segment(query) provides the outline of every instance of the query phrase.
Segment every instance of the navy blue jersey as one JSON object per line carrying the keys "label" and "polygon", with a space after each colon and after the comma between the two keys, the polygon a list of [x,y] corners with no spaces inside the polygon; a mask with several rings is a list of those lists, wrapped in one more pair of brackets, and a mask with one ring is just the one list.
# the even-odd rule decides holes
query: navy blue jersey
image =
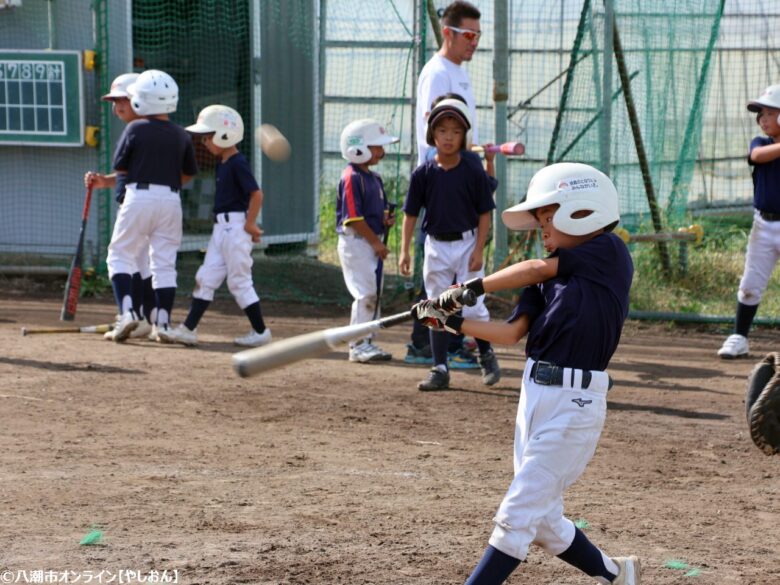
{"label": "navy blue jersey", "polygon": [[[767,212],[776,214],[780,214],[780,159],[776,159],[766,163],[756,164],[749,158],[749,164],[753,166],[754,200],[753,204],[756,209]],[[771,137],[756,137],[751,141],[750,148],[750,152],[757,147],[770,145],[775,143]]]}
{"label": "navy blue jersey", "polygon": [[172,122],[166,120],[141,118],[130,122],[125,128],[116,147],[113,163],[114,170],[127,172],[126,183],[147,183],[168,186],[175,190],[181,190],[181,174],[193,176],[197,174],[197,167],[192,140],[185,130]]}
{"label": "navy blue jersey", "polygon": [[253,175],[248,162],[244,156],[239,152],[230,157],[227,161],[221,161],[217,162],[215,173],[216,177],[216,186],[215,201],[213,210],[215,214],[226,212],[247,211],[251,193],[260,189]]}
{"label": "navy blue jersey", "polygon": [[344,233],[344,227],[355,221],[362,220],[377,234],[384,234],[384,225],[385,211],[388,207],[382,180],[377,173],[365,172],[353,164],[349,164],[343,171],[338,187],[336,210],[336,228],[338,233]]}
{"label": "navy blue jersey", "polygon": [[526,355],[535,360],[549,361],[561,366],[593,370],[605,370],[619,342],[623,324],[629,310],[629,292],[633,275],[633,264],[625,243],[613,233],[604,233],[571,249],[560,249],[553,253],[559,260],[557,276],[541,284],[526,287],[509,321],[514,321],[524,314],[528,315],[531,322],[526,345]]}
{"label": "navy blue jersey", "polygon": [[427,161],[415,169],[412,174],[409,188],[402,210],[408,215],[416,217],[420,215],[421,209],[426,209],[421,228],[428,234],[436,235],[445,233],[462,232],[476,228],[481,214],[492,211],[495,207],[493,196],[493,184],[482,166],[479,158],[461,152],[461,160],[455,167],[447,170],[443,169],[433,160]]}

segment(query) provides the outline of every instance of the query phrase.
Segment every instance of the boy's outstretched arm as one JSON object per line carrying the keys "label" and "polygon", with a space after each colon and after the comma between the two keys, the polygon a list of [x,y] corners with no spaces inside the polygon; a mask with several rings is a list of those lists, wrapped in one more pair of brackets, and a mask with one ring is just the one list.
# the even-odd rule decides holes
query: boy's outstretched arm
{"label": "boy's outstretched arm", "polygon": [[780,158],[780,143],[777,143],[768,145],[756,147],[751,150],[750,155],[750,160],[754,163],[759,164],[763,164]]}
{"label": "boy's outstretched arm", "polygon": [[480,214],[476,237],[475,247],[469,259],[468,269],[473,272],[480,270],[484,264],[484,258],[483,253],[490,227],[491,213],[488,212]]}
{"label": "boy's outstretched arm", "polygon": [[503,290],[520,288],[544,282],[556,276],[558,271],[558,257],[550,257],[552,258],[526,260],[510,266],[483,278],[482,283],[485,292],[493,292]]}
{"label": "boy's outstretched arm", "polygon": [[527,334],[530,324],[529,319],[527,315],[522,315],[520,318],[512,322],[464,320],[461,326],[460,330],[463,334],[495,343],[509,345],[516,344]]}

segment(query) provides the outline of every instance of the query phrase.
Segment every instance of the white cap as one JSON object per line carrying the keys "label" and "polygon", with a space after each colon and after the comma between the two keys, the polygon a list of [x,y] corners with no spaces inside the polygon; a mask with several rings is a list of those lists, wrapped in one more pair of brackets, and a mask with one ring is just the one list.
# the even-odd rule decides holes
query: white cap
{"label": "white cap", "polygon": [[748,102],[747,109],[752,112],[759,112],[764,107],[776,109],[780,109],[780,83],[766,88],[758,99],[754,100]]}

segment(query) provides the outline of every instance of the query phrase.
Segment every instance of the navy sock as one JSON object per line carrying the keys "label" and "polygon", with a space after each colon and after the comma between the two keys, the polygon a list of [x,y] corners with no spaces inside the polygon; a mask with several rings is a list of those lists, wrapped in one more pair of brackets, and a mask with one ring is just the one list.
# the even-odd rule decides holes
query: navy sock
{"label": "navy sock", "polygon": [[434,365],[447,365],[447,351],[450,333],[446,331],[435,331],[431,329],[430,332],[430,340]]}
{"label": "navy sock", "polygon": [[253,328],[257,333],[261,334],[266,330],[260,307],[260,302],[258,301],[243,309],[249,320]]}
{"label": "navy sock", "polygon": [[465,583],[465,585],[499,585],[505,581],[509,576],[519,565],[521,561],[502,552],[490,545],[488,545],[483,557]]}
{"label": "navy sock", "polygon": [[152,278],[151,276],[143,280],[142,300],[143,310],[143,315],[150,324],[152,321],[152,312],[156,305],[156,299],[152,283]]}
{"label": "navy sock", "polygon": [[168,287],[155,289],[156,301],[156,305],[158,309],[157,316],[157,325],[166,325],[170,324],[170,317],[175,299],[176,287]]}
{"label": "navy sock", "polygon": [[477,345],[479,350],[480,356],[484,356],[488,354],[492,349],[491,342],[481,339],[475,338]]}
{"label": "navy sock", "polygon": [[754,318],[757,312],[758,305],[748,305],[738,302],[736,313],[735,333],[747,337]]}
{"label": "navy sock", "polygon": [[192,300],[190,309],[186,319],[185,319],[184,324],[189,330],[194,331],[205,312],[210,304],[210,301],[193,297]]}
{"label": "navy sock", "polygon": [[125,273],[119,273],[112,276],[111,281],[116,303],[120,314],[124,313],[126,309],[125,299],[128,298],[132,299],[132,275]]}
{"label": "navy sock", "polygon": [[143,316],[143,280],[139,271],[131,275],[132,277],[131,293],[132,299],[133,309],[138,316]]}
{"label": "navy sock", "polygon": [[592,577],[601,577],[611,582],[618,576],[608,571],[604,563],[604,557],[602,552],[592,543],[588,539],[581,530],[575,527],[575,534],[574,539],[569,548],[557,557]]}

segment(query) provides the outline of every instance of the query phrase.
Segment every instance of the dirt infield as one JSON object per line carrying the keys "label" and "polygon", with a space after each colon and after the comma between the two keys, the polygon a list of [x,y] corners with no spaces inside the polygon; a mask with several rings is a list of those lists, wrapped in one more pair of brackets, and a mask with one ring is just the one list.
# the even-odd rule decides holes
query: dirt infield
{"label": "dirt infield", "polygon": [[[484,388],[476,372],[454,372],[452,390],[425,394],[414,389],[426,370],[396,361],[370,366],[347,363],[344,351],[245,381],[231,372],[232,336],[246,332],[247,322],[231,301],[218,301],[201,324],[202,346],[194,349],[137,342],[117,345],[90,334],[20,336],[20,327],[58,325],[59,298],[25,299],[4,295],[0,300],[0,402],[3,450],[1,471],[0,582],[50,582],[7,579],[37,570],[78,575],[83,583],[119,583],[120,571],[178,571],[179,584],[461,584],[484,551],[494,514],[512,474],[512,436],[521,370],[520,348],[498,348],[505,377],[497,387]],[[715,357],[721,334],[629,323],[610,369],[617,386],[610,392],[607,424],[594,460],[567,496],[567,515],[588,522],[587,534],[611,555],[638,554],[643,558],[646,584],[780,585],[780,457],[767,458],[753,446],[746,431],[743,398],[747,373],[766,352],[779,349],[777,330],[754,334],[751,359],[725,363]],[[347,311],[319,309],[317,317],[306,318],[304,306],[268,304],[264,309],[277,339],[347,321]],[[508,583],[575,585],[594,581],[536,548]],[[106,302],[81,302],[78,324],[111,322],[114,309]],[[409,331],[406,327],[383,333],[381,343],[401,359]],[[80,539],[95,529],[103,533],[96,546],[79,546]],[[670,560],[684,561],[686,568],[667,568]]]}

